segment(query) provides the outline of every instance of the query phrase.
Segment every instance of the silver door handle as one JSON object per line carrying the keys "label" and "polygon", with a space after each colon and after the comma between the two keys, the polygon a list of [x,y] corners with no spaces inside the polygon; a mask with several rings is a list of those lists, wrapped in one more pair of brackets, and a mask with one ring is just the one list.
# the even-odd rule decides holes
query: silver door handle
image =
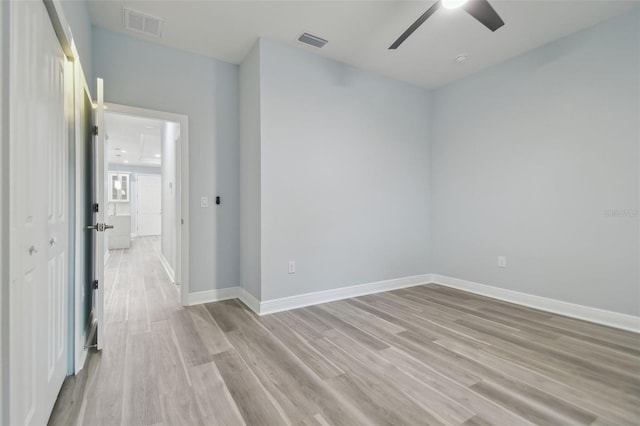
{"label": "silver door handle", "polygon": [[96,223],[98,224],[94,225],[87,226],[87,229],[91,230],[95,230],[99,232],[104,232],[104,231],[109,229],[113,229],[115,227],[112,225],[108,225],[104,223]]}
{"label": "silver door handle", "polygon": [[29,251],[28,249],[30,255],[34,255],[33,254],[38,252],[37,248],[33,245],[31,247],[30,245]]}
{"label": "silver door handle", "polygon": [[50,240],[50,245],[53,246],[57,243],[57,241],[55,237],[52,237]]}

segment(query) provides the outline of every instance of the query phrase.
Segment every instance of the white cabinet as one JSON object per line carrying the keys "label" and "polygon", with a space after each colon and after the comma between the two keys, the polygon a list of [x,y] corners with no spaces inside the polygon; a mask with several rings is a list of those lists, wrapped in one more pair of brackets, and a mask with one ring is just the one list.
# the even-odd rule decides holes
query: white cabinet
{"label": "white cabinet", "polygon": [[117,202],[119,201],[124,202],[128,202],[130,197],[130,173],[109,173],[109,201]]}

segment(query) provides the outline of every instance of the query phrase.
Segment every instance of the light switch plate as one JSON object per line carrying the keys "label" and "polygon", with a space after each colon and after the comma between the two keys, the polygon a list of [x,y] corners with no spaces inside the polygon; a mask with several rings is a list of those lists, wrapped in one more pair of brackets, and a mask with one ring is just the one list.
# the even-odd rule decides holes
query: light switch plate
{"label": "light switch plate", "polygon": [[200,200],[200,204],[201,208],[207,208],[209,206],[208,197],[206,196],[202,196]]}

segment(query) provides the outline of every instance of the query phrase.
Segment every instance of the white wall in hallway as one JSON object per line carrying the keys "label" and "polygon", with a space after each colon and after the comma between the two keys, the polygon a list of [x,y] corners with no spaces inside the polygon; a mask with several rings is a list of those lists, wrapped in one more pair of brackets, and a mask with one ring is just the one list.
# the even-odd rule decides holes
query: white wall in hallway
{"label": "white wall in hallway", "polygon": [[241,122],[240,133],[240,280],[241,286],[255,297],[260,299],[261,267],[261,181],[260,112],[260,52],[258,41],[240,66],[240,118]]}
{"label": "white wall in hallway", "polygon": [[161,241],[161,252],[171,268],[175,271],[176,219],[176,211],[175,207],[176,199],[176,190],[175,186],[176,178],[176,163],[177,141],[179,134],[179,124],[170,122],[164,122],[162,128],[162,156],[161,169],[162,191],[162,218]]}

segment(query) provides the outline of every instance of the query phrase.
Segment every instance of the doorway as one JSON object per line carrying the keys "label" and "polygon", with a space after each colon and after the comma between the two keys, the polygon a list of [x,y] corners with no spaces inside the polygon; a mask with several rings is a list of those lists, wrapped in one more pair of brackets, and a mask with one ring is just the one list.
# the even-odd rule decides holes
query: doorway
{"label": "doorway", "polygon": [[107,160],[107,171],[105,176],[108,212],[107,222],[115,227],[107,234],[107,246],[108,252],[130,248],[136,239],[146,237],[158,237],[159,246],[158,255],[171,282],[179,286],[180,298],[183,305],[188,293],[188,283],[186,263],[187,255],[187,225],[183,219],[188,216],[188,193],[186,185],[188,131],[186,116],[114,104],[105,104],[105,156]]}

